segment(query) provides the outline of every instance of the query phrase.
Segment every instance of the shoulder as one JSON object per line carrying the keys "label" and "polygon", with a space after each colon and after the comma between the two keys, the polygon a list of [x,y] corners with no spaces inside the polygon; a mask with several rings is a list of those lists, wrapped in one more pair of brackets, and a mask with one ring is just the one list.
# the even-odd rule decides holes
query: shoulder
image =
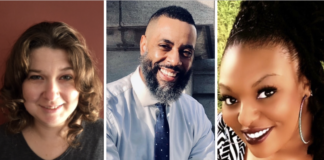
{"label": "shoulder", "polygon": [[11,133],[7,130],[7,126],[8,124],[6,123],[1,125],[0,126],[0,144],[2,144],[6,141],[15,137],[16,134]]}
{"label": "shoulder", "polygon": [[89,147],[95,147],[93,148],[99,147],[103,147],[103,137],[104,133],[103,120],[101,119],[96,120],[98,121],[92,122],[85,122],[82,124],[84,129],[80,136],[80,142],[84,145],[88,146]]}
{"label": "shoulder", "polygon": [[83,130],[79,136],[78,134],[78,138],[77,141],[79,144],[76,148],[72,147],[70,147],[70,149],[67,153],[60,158],[63,159],[103,159],[104,142],[103,135],[104,134],[103,121],[102,119],[98,119],[97,121],[93,122],[84,121],[82,122]]}
{"label": "shoulder", "polygon": [[188,121],[189,121],[197,125],[191,125],[191,127],[196,126],[200,128],[212,128],[212,125],[206,114],[204,107],[195,99],[189,95],[185,94],[182,94],[179,99],[172,104],[171,105],[171,109],[170,107],[172,113],[177,115],[178,116],[184,116],[187,122]]}
{"label": "shoulder", "polygon": [[110,99],[119,95],[132,88],[131,81],[131,77],[133,73],[129,74],[129,75],[118,80],[107,84],[106,90],[107,92],[107,99]]}
{"label": "shoulder", "polygon": [[189,95],[184,93],[182,93],[178,100],[176,100],[183,104],[188,104],[201,106],[201,104],[195,99]]}
{"label": "shoulder", "polygon": [[[20,133],[16,134],[14,134],[10,133],[7,129],[7,123],[0,125],[0,142],[1,146],[6,146],[4,147],[0,147],[0,159],[14,159],[21,156],[17,155],[17,153],[25,153],[27,152],[25,152],[28,147],[24,147],[24,142],[23,138]],[[18,152],[17,151],[18,149]],[[6,154],[3,154],[4,153]]]}
{"label": "shoulder", "polygon": [[103,135],[103,119],[98,119],[97,121],[93,122],[85,122],[84,125],[84,132],[91,132],[91,134],[99,135],[97,136]]}
{"label": "shoulder", "polygon": [[245,152],[245,145],[243,142],[229,126],[227,126],[223,119],[223,116],[221,112],[217,117],[217,137],[216,135],[217,147],[218,159],[222,159],[232,157],[236,160],[243,160]]}
{"label": "shoulder", "polygon": [[220,113],[219,115],[218,113],[217,120],[217,126],[218,130],[217,134],[218,136],[217,141],[219,142],[233,140],[240,142],[242,141],[236,134],[233,129],[228,126],[226,126],[228,125],[224,122],[222,113]]}
{"label": "shoulder", "polygon": [[223,116],[221,112],[219,115],[218,113],[217,120],[217,142],[220,143],[224,143],[234,137],[238,137],[237,136],[233,130],[229,127],[226,124],[223,119]]}
{"label": "shoulder", "polygon": [[96,120],[98,121],[92,122],[84,122],[83,127],[83,132],[87,135],[84,135],[92,139],[93,138],[98,139],[99,137],[99,139],[103,137],[103,120],[101,119]]}
{"label": "shoulder", "polygon": [[186,112],[188,112],[197,113],[198,111],[203,112],[204,112],[204,109],[202,105],[195,99],[189,95],[183,93],[175,103],[175,104],[177,107],[181,107],[182,110]]}
{"label": "shoulder", "polygon": [[1,125],[0,126],[0,144],[5,144],[8,139],[10,135],[7,131],[6,128],[7,124],[6,123]]}

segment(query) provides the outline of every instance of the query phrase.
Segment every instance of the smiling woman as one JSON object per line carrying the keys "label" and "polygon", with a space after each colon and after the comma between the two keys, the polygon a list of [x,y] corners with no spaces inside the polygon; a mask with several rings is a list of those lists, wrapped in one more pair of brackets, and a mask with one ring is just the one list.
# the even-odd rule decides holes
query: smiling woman
{"label": "smiling woman", "polygon": [[100,109],[100,103],[102,96],[102,85],[99,79],[90,54],[86,46],[85,41],[79,33],[66,24],[59,22],[42,22],[31,27],[24,32],[17,41],[14,46],[7,62],[4,78],[4,84],[0,91],[1,104],[0,106],[8,115],[9,122],[0,127],[0,144],[7,147],[0,147],[0,159],[92,159],[103,159],[103,120],[98,120],[98,116]]}
{"label": "smiling woman", "polygon": [[226,45],[221,64],[219,81],[220,99],[222,103],[222,112],[218,117],[218,131],[217,135],[218,153],[218,159],[300,159],[304,160],[311,159],[318,160],[324,158],[324,132],[323,128],[324,108],[324,102],[322,97],[324,93],[324,71],[321,63],[324,59],[324,3],[318,2],[249,2],[245,1],[241,3],[240,11],[237,16]]}

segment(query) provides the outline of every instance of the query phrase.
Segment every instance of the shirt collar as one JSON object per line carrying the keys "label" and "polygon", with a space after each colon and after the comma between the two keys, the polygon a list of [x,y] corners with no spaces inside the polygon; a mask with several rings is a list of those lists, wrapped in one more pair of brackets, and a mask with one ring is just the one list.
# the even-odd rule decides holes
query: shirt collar
{"label": "shirt collar", "polygon": [[145,106],[154,105],[159,102],[159,100],[151,94],[151,92],[144,82],[143,81],[140,75],[139,65],[133,75],[132,73],[131,79],[131,83],[135,93],[140,102],[142,106]]}

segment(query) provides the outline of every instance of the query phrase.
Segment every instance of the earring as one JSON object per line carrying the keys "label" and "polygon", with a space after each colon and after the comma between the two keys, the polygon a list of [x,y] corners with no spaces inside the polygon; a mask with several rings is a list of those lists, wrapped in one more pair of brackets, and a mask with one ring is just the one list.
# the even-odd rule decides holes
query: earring
{"label": "earring", "polygon": [[302,141],[304,144],[308,144],[310,142],[308,141],[306,142],[303,137],[302,130],[301,118],[302,116],[302,110],[305,99],[307,96],[305,95],[302,100],[301,107],[300,105],[299,119],[299,129],[300,137]]}
{"label": "earring", "polygon": [[313,96],[312,91],[310,92],[310,96]]}

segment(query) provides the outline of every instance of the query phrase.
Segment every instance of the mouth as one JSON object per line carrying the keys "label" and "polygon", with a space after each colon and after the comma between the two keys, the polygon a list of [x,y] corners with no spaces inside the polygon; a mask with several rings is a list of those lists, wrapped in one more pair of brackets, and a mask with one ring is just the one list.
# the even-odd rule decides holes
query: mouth
{"label": "mouth", "polygon": [[55,111],[62,107],[64,105],[62,104],[58,105],[40,105],[41,107],[48,111]]}
{"label": "mouth", "polygon": [[268,127],[270,128],[258,129],[252,129],[244,130],[242,131],[245,137],[247,142],[252,145],[261,143],[265,140],[272,130],[273,127]]}
{"label": "mouth", "polygon": [[159,73],[162,75],[160,77],[165,81],[171,82],[175,81],[179,72],[177,71],[172,70],[174,69],[164,68],[166,67],[162,67],[159,69]]}

